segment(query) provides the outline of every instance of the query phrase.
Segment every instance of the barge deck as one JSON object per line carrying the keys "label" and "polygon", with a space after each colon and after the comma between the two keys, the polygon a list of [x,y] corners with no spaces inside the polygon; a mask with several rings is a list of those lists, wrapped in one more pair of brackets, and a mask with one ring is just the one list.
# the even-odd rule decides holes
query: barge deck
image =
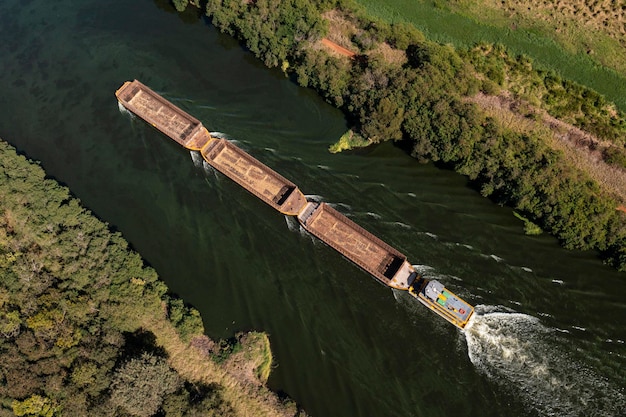
{"label": "barge deck", "polygon": [[214,139],[201,150],[202,157],[212,166],[224,174],[275,209],[286,215],[296,216],[307,203],[306,198],[294,183],[286,179],[239,148],[225,139]]}
{"label": "barge deck", "polygon": [[116,92],[117,99],[126,109],[141,118],[166,135],[184,147],[191,150],[199,150],[211,140],[210,134],[200,121],[165,99],[137,80],[125,82]]}
{"label": "barge deck", "polygon": [[384,284],[397,289],[408,290],[415,279],[416,274],[404,255],[369,232],[327,204],[321,203],[309,202],[307,206],[297,218],[305,229],[352,261]]}

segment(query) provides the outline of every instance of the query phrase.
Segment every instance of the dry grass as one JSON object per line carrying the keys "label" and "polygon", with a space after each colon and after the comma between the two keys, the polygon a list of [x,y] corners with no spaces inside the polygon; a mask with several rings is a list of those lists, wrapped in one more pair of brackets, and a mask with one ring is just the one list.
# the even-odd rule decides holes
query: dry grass
{"label": "dry grass", "polygon": [[222,389],[222,396],[236,410],[237,416],[246,417],[293,417],[297,412],[296,407],[283,404],[278,400],[277,396],[267,389],[257,377],[250,379],[248,375],[241,374],[225,366],[221,366],[212,361],[205,350],[197,347],[203,344],[198,342],[189,344],[182,341],[172,324],[164,317],[145,316],[141,320],[142,327],[150,331],[156,336],[157,344],[163,347],[169,355],[168,360],[170,366],[178,372],[180,376],[192,382],[208,384],[218,384]]}
{"label": "dry grass", "polygon": [[380,54],[386,62],[400,66],[405,64],[408,59],[404,50],[401,50],[393,48],[387,43],[381,43],[375,48],[370,52],[370,55],[376,54]]}
{"label": "dry grass", "polygon": [[[335,53],[352,58],[354,55],[364,53],[359,48],[352,40],[355,37],[363,35],[364,31],[360,29],[352,22],[348,16],[335,9],[327,12],[323,14],[323,18],[327,20],[329,24],[329,32],[327,38],[321,40],[315,47],[325,46],[329,50],[333,50]],[[392,64],[403,65],[407,60],[406,53],[402,50],[395,49],[386,43],[378,43],[371,50],[367,52],[367,55],[381,55],[383,59]],[[333,43],[339,46],[339,48],[335,47]]]}
{"label": "dry grass", "polygon": [[[545,139],[547,144],[556,150],[561,151],[568,162],[585,172],[602,187],[626,206],[626,170],[605,163],[602,157],[603,150],[613,145],[609,142],[601,140],[571,125],[550,116],[545,112],[526,102],[512,99],[507,92],[497,96],[490,96],[481,93],[468,99],[477,104],[504,127],[522,133],[533,133]],[[470,9],[474,7],[480,10],[485,6],[504,10],[510,14],[523,14],[526,19],[539,19],[554,25],[575,28],[576,31],[602,28],[603,31],[618,39],[626,47],[626,22],[625,17],[626,7],[621,7],[608,0],[595,0],[588,3],[581,0],[553,2],[549,0],[514,0],[507,2],[496,0],[458,0],[457,4],[462,4]],[[355,25],[339,11],[335,10],[325,13],[324,17],[329,23],[329,38],[347,49],[356,50],[356,46],[349,40],[359,33]],[[387,62],[400,65],[407,61],[405,51],[395,50],[386,44],[379,44],[371,50],[369,54],[381,54]],[[353,146],[347,146],[347,138],[343,138],[332,149],[339,151]]]}
{"label": "dry grass", "polygon": [[322,17],[329,23],[329,30],[327,38],[331,41],[346,49],[354,52],[358,54],[360,51],[358,47],[352,42],[352,38],[362,33],[362,29],[360,29],[352,22],[348,16],[344,15],[341,11],[334,9],[323,14]]}
{"label": "dry grass", "polygon": [[[603,141],[571,125],[558,120],[550,116],[546,113],[518,100],[514,100],[506,95],[492,96],[480,93],[468,99],[468,100],[479,105],[481,109],[500,123],[505,128],[522,133],[535,133],[546,139],[546,143],[554,149],[562,152],[567,161],[586,173],[602,187],[620,201],[626,204],[626,170],[605,163],[602,158],[602,153],[605,148],[613,145],[609,142]],[[534,114],[533,118],[526,117],[527,114]]]}
{"label": "dry grass", "polygon": [[507,1],[495,0],[457,0],[451,4],[451,8],[481,20],[508,27],[512,30],[519,28],[538,29],[553,37],[568,50],[581,52],[593,55],[600,62],[623,73],[626,72],[626,4],[621,0],[511,0]]}
{"label": "dry grass", "polygon": [[230,355],[223,365],[227,372],[237,376],[241,380],[249,384],[256,386],[263,386],[267,381],[271,370],[273,359],[269,343],[269,339],[265,333],[254,332],[240,334],[237,337],[242,348],[237,352]]}

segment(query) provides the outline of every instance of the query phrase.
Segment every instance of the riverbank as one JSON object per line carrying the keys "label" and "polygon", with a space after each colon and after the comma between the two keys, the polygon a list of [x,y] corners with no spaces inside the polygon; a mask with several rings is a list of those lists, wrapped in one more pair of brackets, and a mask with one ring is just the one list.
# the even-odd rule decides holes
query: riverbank
{"label": "riverbank", "polygon": [[0,283],[0,348],[3,352],[0,409],[20,415],[79,416],[90,414],[109,415],[112,410],[147,417],[159,412],[174,415],[211,412],[222,415],[284,417],[304,414],[292,402],[281,400],[265,386],[272,360],[267,334],[253,332],[239,335],[232,341],[215,342],[206,337],[199,313],[168,293],[168,289],[151,268],[146,266],[138,254],[130,250],[126,241],[81,206],[68,189],[49,179],[39,166],[16,153],[6,142],[0,141],[0,267],[3,279]]}
{"label": "riverbank", "polygon": [[[558,238],[567,249],[596,249],[606,261],[620,270],[626,270],[626,222],[621,211],[617,210],[621,203],[588,174],[550,146],[550,141],[539,131],[521,131],[504,124],[467,99],[479,93],[495,96],[509,91],[515,99],[527,102],[545,111],[550,115],[610,142],[611,152],[603,154],[605,161],[621,169],[626,156],[623,139],[626,128],[626,117],[611,103],[595,92],[552,73],[536,69],[531,60],[523,56],[514,57],[501,45],[481,44],[470,50],[456,50],[451,46],[428,41],[421,32],[406,23],[392,24],[369,17],[351,1],[290,3],[259,0],[252,5],[246,4],[226,7],[216,3],[207,4],[206,13],[220,30],[240,38],[250,50],[269,67],[281,67],[301,85],[314,88],[320,95],[345,113],[352,130],[373,144],[388,140],[403,140],[412,155],[422,162],[435,161],[468,177],[476,189],[496,203],[508,205],[519,211],[527,218]],[[325,37],[356,54],[354,58],[337,54],[318,42]],[[526,112],[523,117],[533,117],[534,112]]]}

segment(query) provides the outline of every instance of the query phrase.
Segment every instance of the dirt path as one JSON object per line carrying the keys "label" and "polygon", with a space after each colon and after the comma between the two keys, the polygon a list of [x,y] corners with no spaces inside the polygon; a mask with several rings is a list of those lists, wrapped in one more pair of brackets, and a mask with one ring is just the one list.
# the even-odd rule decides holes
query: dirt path
{"label": "dirt path", "polygon": [[356,56],[356,53],[353,52],[333,42],[327,38],[323,38],[321,41],[322,44],[327,47],[342,55],[347,57],[352,58]]}

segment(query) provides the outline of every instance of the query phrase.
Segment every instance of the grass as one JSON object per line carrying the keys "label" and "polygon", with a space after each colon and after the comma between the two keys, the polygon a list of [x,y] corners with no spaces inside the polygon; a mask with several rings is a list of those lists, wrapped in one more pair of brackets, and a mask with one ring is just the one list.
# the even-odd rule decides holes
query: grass
{"label": "grass", "polygon": [[538,235],[543,233],[542,229],[537,225],[529,220],[518,213],[514,211],[513,213],[515,217],[523,221],[524,223],[524,230],[526,235]]}
{"label": "grass", "polygon": [[343,134],[336,143],[332,144],[329,148],[330,153],[338,153],[347,150],[355,148],[369,146],[371,142],[359,135],[355,133],[351,130],[349,130]]}
{"label": "grass", "polygon": [[569,52],[591,54],[594,60],[623,74],[626,74],[626,43],[623,39],[626,34],[624,23],[626,12],[618,5],[609,0],[596,0],[592,2],[584,0],[516,0],[505,2],[498,0],[458,0],[447,4],[452,10],[474,20],[479,20],[504,29],[517,29],[536,30],[544,36],[552,37]]}
{"label": "grass", "polygon": [[[221,393],[224,400],[230,403],[238,416],[247,417],[293,417],[297,411],[295,407],[284,404],[272,393],[266,388],[252,385],[240,380],[210,359],[207,355],[182,340],[175,328],[165,317],[157,317],[148,315],[139,319],[141,327],[151,332],[156,336],[157,344],[166,350],[170,366],[178,372],[180,376],[191,382],[198,382],[208,385],[217,384],[222,388]],[[262,344],[262,350],[269,350],[269,341],[266,335],[257,332],[249,334]],[[264,353],[265,357],[262,362],[265,363],[268,353]]]}
{"label": "grass", "polygon": [[[541,111],[532,114],[533,118],[528,116],[530,107],[523,103],[519,103],[514,111],[511,107],[511,101],[501,97],[479,94],[466,100],[477,104],[489,116],[493,118],[501,127],[523,134],[527,134],[545,138],[546,144],[556,151],[561,153],[568,163],[582,170],[610,194],[622,203],[626,202],[626,170],[620,168],[604,162],[601,155],[604,149],[610,146],[610,142],[602,141],[581,131],[573,126],[558,120]],[[592,141],[595,145],[590,149],[588,141]]]}
{"label": "grass", "polygon": [[570,52],[553,37],[544,33],[546,29],[534,28],[518,28],[514,30],[507,26],[502,26],[502,22],[491,24],[477,21],[473,18],[446,9],[437,2],[418,0],[357,0],[369,14],[390,22],[407,22],[413,24],[425,33],[428,38],[443,43],[450,43],[458,47],[470,47],[481,41],[503,44],[516,54],[524,54],[532,58],[540,68],[553,70],[563,77],[577,82],[595,90],[617,105],[621,109],[626,111],[626,75],[601,65],[588,54]]}
{"label": "grass", "polygon": [[264,333],[258,332],[253,332],[248,335],[252,340],[247,340],[251,345],[255,347],[253,354],[253,359],[256,365],[256,370],[257,376],[262,383],[266,383],[269,377],[272,367],[273,361],[273,357],[268,336]]}

